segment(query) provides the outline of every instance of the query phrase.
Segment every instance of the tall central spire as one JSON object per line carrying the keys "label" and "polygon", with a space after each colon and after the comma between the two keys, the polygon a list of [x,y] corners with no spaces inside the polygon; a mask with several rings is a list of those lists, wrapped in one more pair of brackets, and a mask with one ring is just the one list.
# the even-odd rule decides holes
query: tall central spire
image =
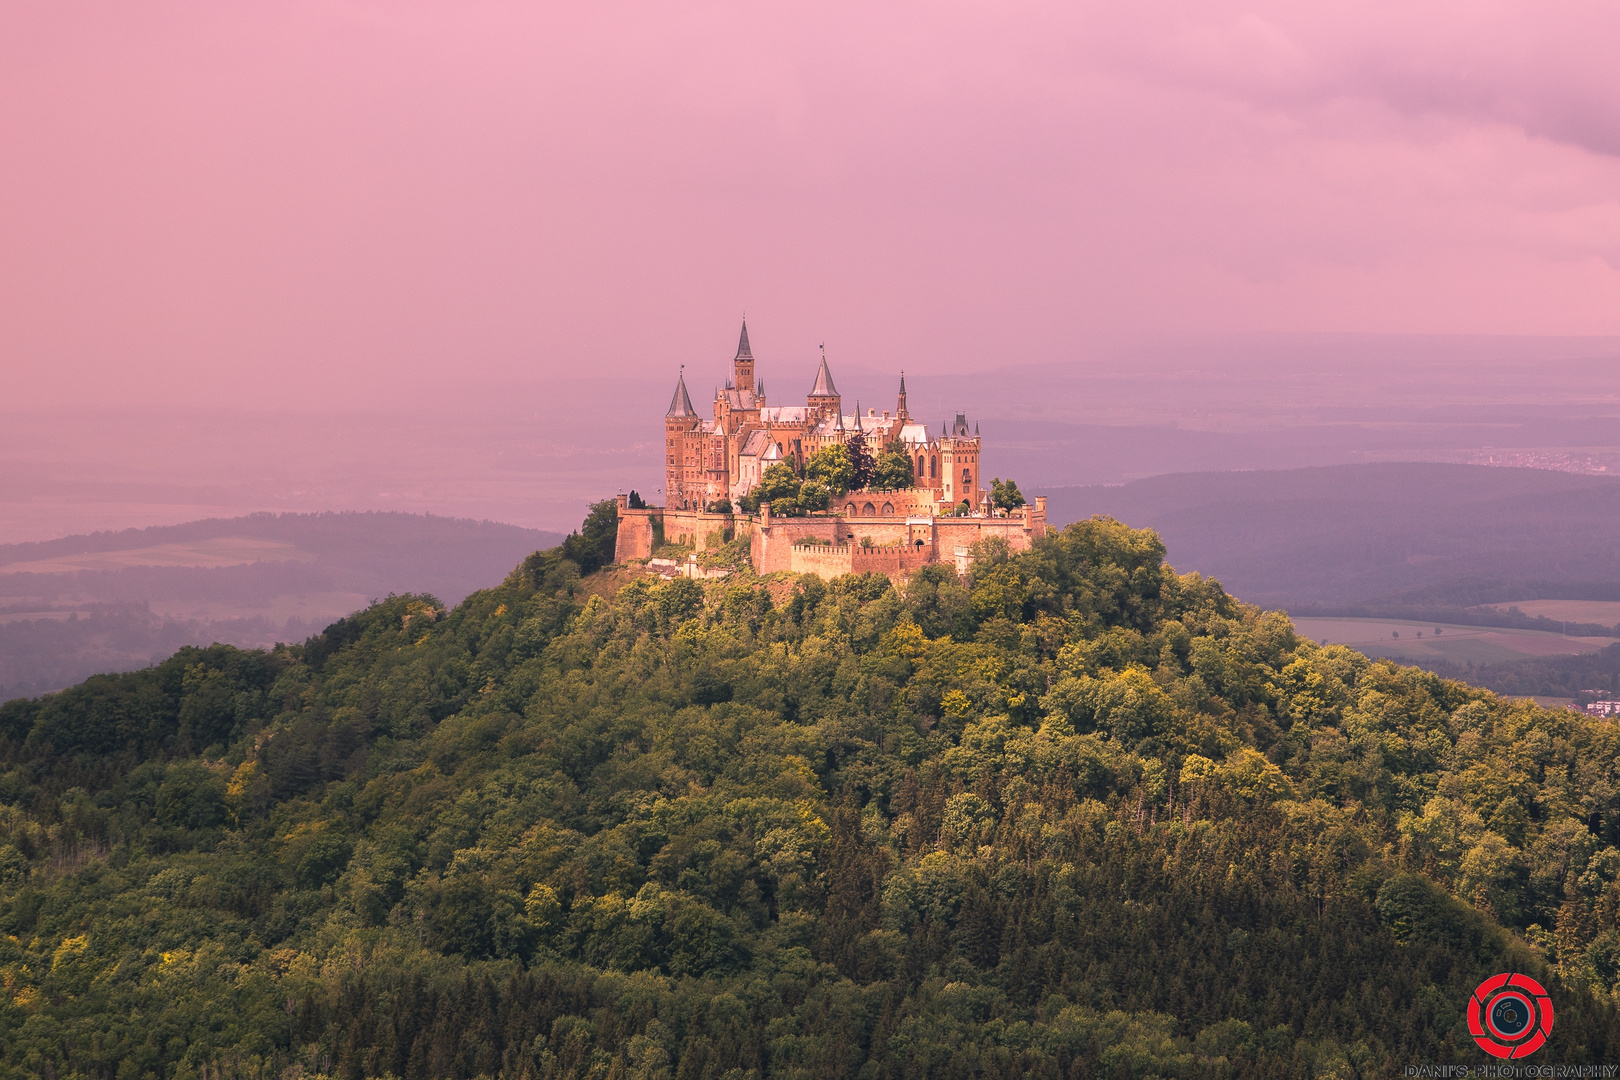
{"label": "tall central spire", "polygon": [[733,361],[733,384],[738,390],[753,392],[755,388],[754,361],[750,345],[745,317],[744,317],[741,330],[738,349]]}

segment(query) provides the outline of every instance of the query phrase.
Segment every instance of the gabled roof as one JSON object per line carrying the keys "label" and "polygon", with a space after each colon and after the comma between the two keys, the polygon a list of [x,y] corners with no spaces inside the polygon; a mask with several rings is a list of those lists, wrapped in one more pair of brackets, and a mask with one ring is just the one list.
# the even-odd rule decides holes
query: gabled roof
{"label": "gabled roof", "polygon": [[835,386],[824,354],[823,354],[813,387],[808,396],[815,397],[828,397],[839,396]]}
{"label": "gabled roof", "polygon": [[678,382],[666,417],[695,417],[699,415],[694,409],[684,383],[684,371],[678,378]]}
{"label": "gabled roof", "polygon": [[741,360],[745,359],[749,360],[753,360],[746,325],[746,319],[744,318],[742,326],[738,350],[736,355],[736,359]]}

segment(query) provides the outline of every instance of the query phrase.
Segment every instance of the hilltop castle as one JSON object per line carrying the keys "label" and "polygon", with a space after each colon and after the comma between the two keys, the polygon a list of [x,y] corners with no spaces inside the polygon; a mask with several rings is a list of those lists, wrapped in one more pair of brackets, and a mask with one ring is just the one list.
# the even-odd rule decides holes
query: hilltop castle
{"label": "hilltop castle", "polygon": [[[948,557],[964,569],[972,542],[994,534],[1020,551],[1045,531],[1045,497],[1011,512],[993,510],[980,470],[981,437],[960,412],[936,434],[910,414],[903,371],[894,410],[845,412],[824,352],[804,406],[769,406],[744,323],[728,379],[714,394],[712,420],[694,410],[682,368],[664,423],[666,480],[664,508],[632,509],[621,495],[618,559],[647,557],[659,543],[690,543],[696,549],[748,535],[756,572],[790,570],[831,576],[864,569],[900,573]],[[772,465],[783,461],[799,473],[819,449],[860,440],[873,457],[897,446],[911,459],[915,484],[905,490],[855,490],[835,499],[828,513],[792,518],[773,516],[766,502],[755,517],[735,511]]]}
{"label": "hilltop castle", "polygon": [[[904,376],[901,372],[895,410],[845,413],[824,352],[804,406],[769,406],[762,381],[757,379],[745,320],[730,376],[714,396],[712,419],[703,419],[692,406],[682,370],[665,421],[666,451],[666,507],[695,510],[715,508],[721,503],[735,504],[752,490],[770,464],[785,460],[800,473],[807,459],[825,446],[863,440],[874,457],[894,442],[902,444],[913,461],[915,488],[905,495],[905,511],[984,510],[986,494],[978,466],[980,438],[961,413],[936,436],[909,414]],[[844,510],[855,517],[863,507],[851,498]],[[885,517],[901,512],[891,497]]]}

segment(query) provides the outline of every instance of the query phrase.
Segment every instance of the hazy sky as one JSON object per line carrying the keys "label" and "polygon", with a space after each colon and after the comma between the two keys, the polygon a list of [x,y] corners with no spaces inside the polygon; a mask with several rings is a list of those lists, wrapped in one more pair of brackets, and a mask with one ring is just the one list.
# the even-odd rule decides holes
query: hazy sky
{"label": "hazy sky", "polygon": [[1137,2],[589,3],[86,3],[12,0],[0,8],[0,398],[7,407],[430,404],[443,386],[590,371],[670,381],[677,363],[714,364],[730,349],[744,308],[763,360],[806,366],[816,343],[865,366],[949,371],[1092,356],[1098,343],[1147,334],[1270,330],[1586,334],[1620,333],[1620,5],[1592,2]]}

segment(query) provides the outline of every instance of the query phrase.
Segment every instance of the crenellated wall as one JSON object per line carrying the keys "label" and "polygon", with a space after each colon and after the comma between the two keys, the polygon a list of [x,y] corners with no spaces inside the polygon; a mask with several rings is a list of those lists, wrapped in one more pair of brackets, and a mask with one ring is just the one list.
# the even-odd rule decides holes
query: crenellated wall
{"label": "crenellated wall", "polygon": [[621,499],[617,560],[622,561],[649,556],[660,534],[666,543],[689,543],[698,551],[727,539],[749,537],[752,566],[759,575],[778,572],[813,573],[828,579],[845,573],[878,571],[900,576],[930,562],[951,562],[962,572],[971,565],[971,545],[989,537],[1001,537],[1013,551],[1027,550],[1046,530],[1046,497],[1038,496],[1033,504],[1004,516],[936,517],[930,514],[872,518],[823,515],[784,518],[773,514],[765,503],[757,517],[681,510],[629,510]]}

